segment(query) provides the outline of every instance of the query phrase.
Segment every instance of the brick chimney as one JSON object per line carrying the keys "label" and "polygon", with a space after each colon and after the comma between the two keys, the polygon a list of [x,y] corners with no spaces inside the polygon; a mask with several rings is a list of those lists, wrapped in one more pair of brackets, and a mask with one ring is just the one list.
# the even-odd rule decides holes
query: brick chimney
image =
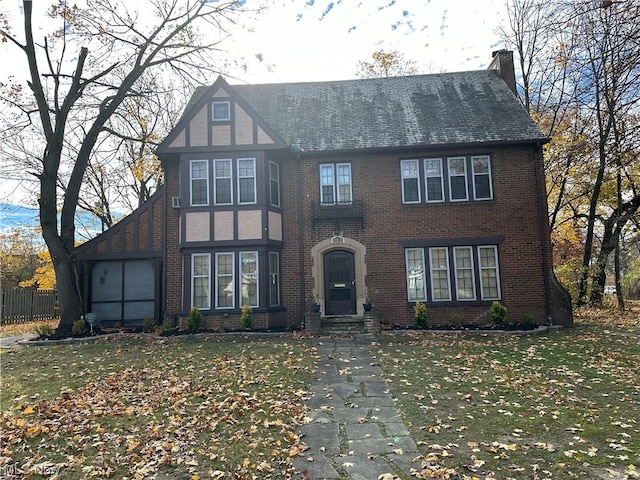
{"label": "brick chimney", "polygon": [[492,56],[493,58],[488,68],[491,69],[496,70],[514,94],[517,94],[516,90],[515,71],[513,57],[513,52],[505,49],[492,52]]}

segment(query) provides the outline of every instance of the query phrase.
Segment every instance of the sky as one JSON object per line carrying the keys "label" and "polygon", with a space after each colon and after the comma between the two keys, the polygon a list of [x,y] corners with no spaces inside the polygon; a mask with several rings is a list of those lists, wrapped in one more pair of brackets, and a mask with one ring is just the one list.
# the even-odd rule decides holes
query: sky
{"label": "sky", "polygon": [[[248,68],[227,71],[230,84],[322,81],[351,79],[355,78],[359,61],[369,60],[372,53],[378,50],[396,50],[415,63],[418,73],[432,73],[484,69],[489,65],[492,51],[503,47],[495,28],[504,20],[505,0],[266,0],[269,7],[259,14],[241,17],[237,26],[229,31],[230,37],[220,46],[231,54],[241,55]],[[20,185],[7,179],[0,166],[0,202],[22,204],[27,196]],[[21,29],[20,0],[0,0],[0,9],[8,13],[12,29]],[[10,71],[15,73],[18,62],[24,62],[22,56],[13,57],[9,45],[0,43],[0,63],[15,66]],[[34,0],[34,6],[43,8],[50,3],[46,0]],[[259,0],[245,0],[245,8],[252,8]],[[211,32],[219,37],[221,32]],[[2,69],[5,76],[9,69]],[[0,70],[0,82],[3,74]]]}

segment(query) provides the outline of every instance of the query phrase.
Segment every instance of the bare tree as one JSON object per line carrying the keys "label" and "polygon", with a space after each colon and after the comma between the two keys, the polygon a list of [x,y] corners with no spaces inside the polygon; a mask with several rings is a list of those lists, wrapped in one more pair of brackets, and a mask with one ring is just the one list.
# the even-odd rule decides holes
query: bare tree
{"label": "bare tree", "polygon": [[[85,9],[63,3],[54,4],[49,13],[51,18],[58,21],[59,28],[38,42],[35,37],[32,0],[23,0],[24,31],[19,35],[10,30],[6,22],[2,22],[0,35],[23,53],[29,69],[28,96],[19,92],[11,99],[21,112],[23,133],[40,136],[43,147],[31,167],[39,182],[39,216],[43,237],[51,254],[55,270],[61,311],[60,332],[67,332],[84,311],[78,285],[74,259],[75,217],[79,202],[82,184],[97,147],[104,138],[110,120],[121,113],[127,100],[145,95],[141,78],[147,71],[162,71],[196,82],[209,82],[212,73],[217,72],[213,55],[225,33],[225,25],[233,20],[240,2],[230,1],[207,2],[200,0],[154,0],[138,3],[109,0],[87,0]],[[214,40],[200,34],[199,28],[204,26],[211,32],[220,33]],[[139,10],[136,5],[142,5],[145,11]]]}
{"label": "bare tree", "polygon": [[415,61],[405,59],[404,55],[398,51],[394,50],[387,52],[383,50],[379,50],[372,53],[371,60],[359,61],[356,75],[362,78],[371,78],[397,76],[412,75],[418,72]]}

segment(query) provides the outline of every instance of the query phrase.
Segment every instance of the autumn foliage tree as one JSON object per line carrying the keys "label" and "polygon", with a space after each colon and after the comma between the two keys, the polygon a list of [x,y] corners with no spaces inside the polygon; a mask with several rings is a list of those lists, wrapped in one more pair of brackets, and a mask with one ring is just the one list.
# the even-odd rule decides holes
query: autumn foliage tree
{"label": "autumn foliage tree", "polygon": [[415,61],[406,59],[402,53],[396,50],[388,51],[380,50],[373,52],[371,59],[367,60],[359,61],[356,75],[362,78],[373,78],[410,75],[418,73]]}
{"label": "autumn foliage tree", "polygon": [[[109,134],[113,119],[118,115],[126,116],[125,106],[133,99],[153,95],[142,80],[146,73],[153,72],[205,83],[217,72],[214,52],[225,35],[225,24],[234,20],[240,2],[230,1],[207,2],[199,0],[155,0],[137,3],[108,0],[89,0],[81,7],[63,2],[53,4],[48,13],[48,19],[55,28],[47,30],[48,25],[35,24],[33,1],[23,0],[23,29],[14,32],[5,17],[0,18],[0,36],[20,52],[28,68],[28,81],[25,89],[18,84],[5,89],[5,99],[17,112],[13,120],[15,136],[30,139],[24,141],[25,149],[32,152],[30,156],[16,155],[16,159],[30,162],[21,166],[31,170],[38,180],[39,223],[55,269],[61,317],[58,329],[61,333],[70,331],[72,324],[84,313],[74,261],[75,237],[75,219],[85,178],[99,146]],[[202,27],[217,35],[201,35]],[[43,38],[35,38],[43,30]]]}

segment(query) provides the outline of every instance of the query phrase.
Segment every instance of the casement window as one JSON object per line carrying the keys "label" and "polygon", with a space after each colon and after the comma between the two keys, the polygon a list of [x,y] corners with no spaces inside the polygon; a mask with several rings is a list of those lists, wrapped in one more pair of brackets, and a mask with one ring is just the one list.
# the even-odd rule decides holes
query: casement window
{"label": "casement window", "polygon": [[235,305],[235,291],[234,286],[235,282],[234,257],[234,253],[216,253],[215,256],[216,299],[215,306],[219,309],[232,309]]}
{"label": "casement window", "polygon": [[[481,245],[477,246],[437,246],[425,248],[405,248],[408,299],[411,302],[427,300],[431,302],[466,302],[480,300],[499,300],[501,296],[498,254],[498,248],[494,245]],[[427,290],[424,271],[429,271],[429,283]],[[427,263],[425,268],[425,252],[428,252]]]}
{"label": "casement window", "polygon": [[475,288],[474,273],[473,256],[471,247],[456,247],[453,249],[454,253],[455,273],[456,285],[456,296],[457,300],[467,301],[468,300],[475,300],[476,296]]}
{"label": "casement window", "polygon": [[473,184],[474,200],[485,200],[493,198],[490,163],[490,156],[473,156],[471,159],[473,178]]}
{"label": "casement window", "polygon": [[191,187],[190,192],[190,202],[192,206],[203,205],[208,205],[209,199],[208,197],[209,191],[208,160],[192,160],[190,163],[190,183]]}
{"label": "casement window", "polygon": [[256,163],[254,158],[242,158],[237,160],[238,202],[240,204],[249,204],[256,203]]}
{"label": "casement window", "polygon": [[451,299],[449,264],[448,251],[445,247],[429,248],[430,277],[431,283],[431,297],[433,301],[450,301]]}
{"label": "casement window", "polygon": [[498,263],[497,248],[494,246],[479,246],[478,249],[480,276],[480,286],[481,296],[483,300],[496,300],[500,298],[500,285]]}
{"label": "casement window", "polygon": [[351,168],[351,164],[347,163],[339,164],[326,164],[320,165],[320,196],[322,204],[351,203],[352,199]]}
{"label": "casement window", "polygon": [[280,269],[279,254],[274,252],[269,252],[269,306],[280,306]]}
{"label": "casement window", "polygon": [[206,310],[210,309],[210,282],[211,278],[210,271],[210,254],[193,254],[191,257],[191,287],[192,297],[191,306],[202,310]]}
{"label": "casement window", "polygon": [[226,205],[232,203],[233,194],[232,189],[232,161],[229,159],[218,159],[214,161],[214,203],[217,205]]}
{"label": "casement window", "polygon": [[411,302],[422,301],[426,300],[425,264],[424,259],[424,251],[421,247],[414,249],[406,249],[405,254],[406,263],[407,281],[408,300]]}
{"label": "casement window", "polygon": [[213,101],[212,104],[212,121],[230,121],[230,101]]}
{"label": "casement window", "polygon": [[258,307],[258,304],[258,252],[240,252],[239,256],[240,260],[241,303],[242,306]]}
{"label": "casement window", "polygon": [[468,200],[467,176],[466,161],[465,157],[452,157],[448,159],[449,195],[451,201],[464,201]]}
{"label": "casement window", "polygon": [[270,202],[272,206],[280,207],[280,191],[279,168],[279,164],[270,161],[269,166],[270,190]]}
{"label": "casement window", "polygon": [[438,158],[432,159],[425,159],[424,162],[426,196],[426,202],[440,202],[444,201],[444,187],[442,165],[442,159]]}
{"label": "casement window", "polygon": [[419,165],[418,160],[403,160],[401,163],[402,189],[402,199],[403,203],[419,203],[421,200],[420,196]]}

